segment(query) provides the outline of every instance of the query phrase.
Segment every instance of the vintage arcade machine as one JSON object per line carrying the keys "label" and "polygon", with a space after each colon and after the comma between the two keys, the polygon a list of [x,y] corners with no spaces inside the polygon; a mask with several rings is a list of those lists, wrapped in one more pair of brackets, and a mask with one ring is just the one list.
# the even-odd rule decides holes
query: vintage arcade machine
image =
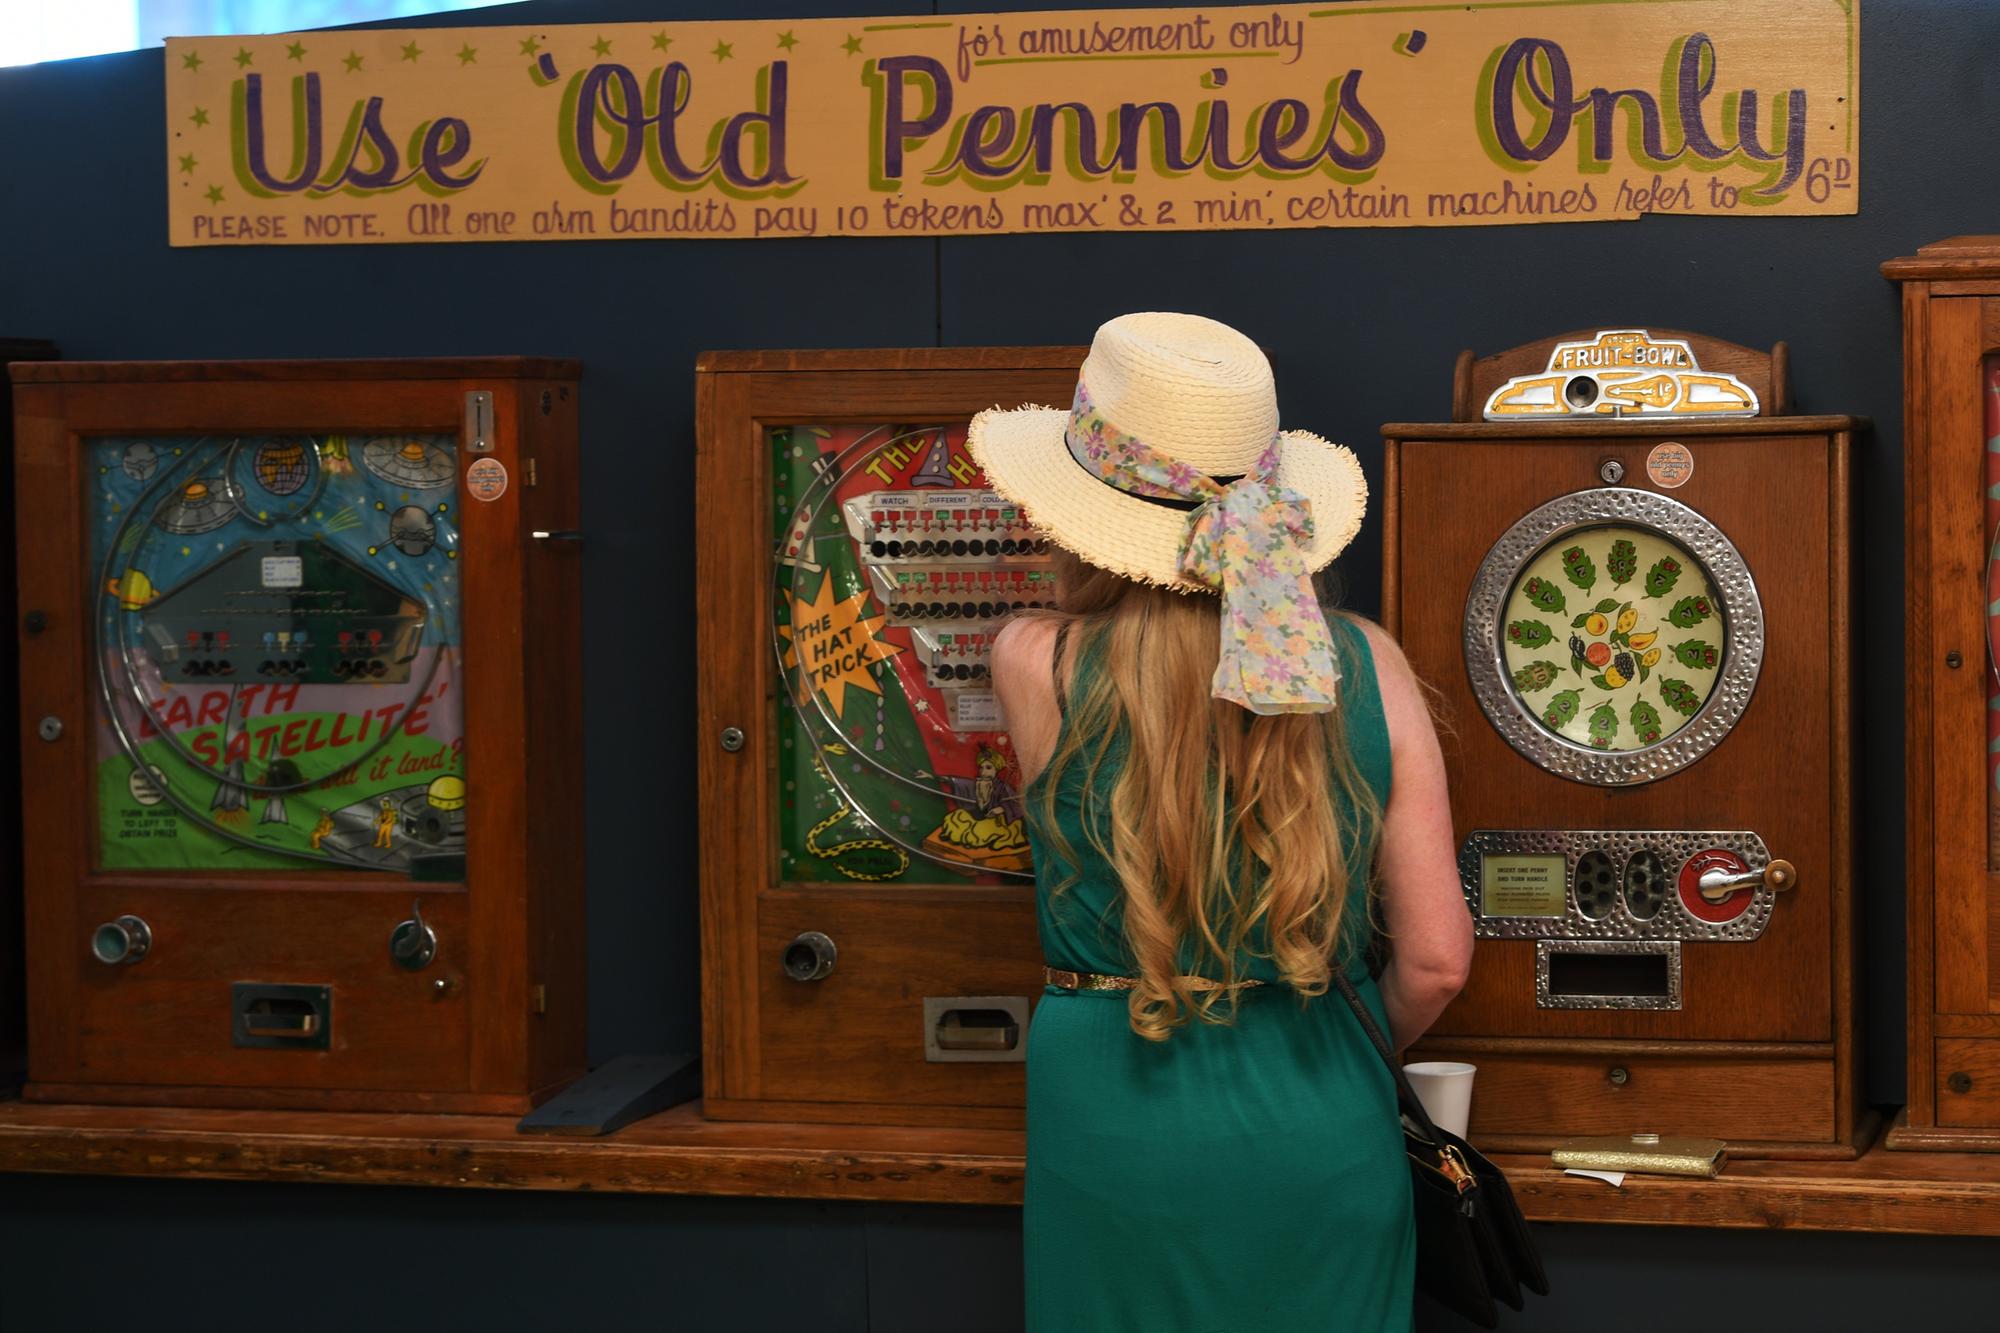
{"label": "vintage arcade machine", "polygon": [[1459,872],[1478,938],[1471,981],[1420,1046],[1425,1055],[1477,1064],[1471,1137],[1496,1150],[1543,1150],[1568,1136],[1644,1132],[1723,1138],[1733,1156],[1852,1157],[1870,1129],[1859,1102],[1854,1023],[1849,461],[1856,420],[1788,415],[1784,345],[1767,355],[1711,338],[1662,330],[1614,329],[1562,335],[1484,359],[1459,358],[1452,424],[1387,426],[1385,617],[1419,675],[1442,692]]}
{"label": "vintage arcade machine", "polygon": [[575,364],[498,358],[472,361],[15,364],[29,1013],[29,1098],[61,1101],[519,1113],[582,1069],[584,1032]]}
{"label": "vintage arcade machine", "polygon": [[1884,274],[1902,283],[1905,336],[1905,647],[1907,779],[1908,1106],[1886,1140],[1891,1148],[2000,1152],[2000,614],[2000,306],[2000,236],[1965,236],[1942,241],[1884,265]]}
{"label": "vintage arcade machine", "polygon": [[1042,990],[1019,772],[988,675],[987,651],[1000,622],[1017,608],[1053,605],[1057,592],[1047,552],[1018,509],[988,489],[963,447],[969,418],[993,404],[1067,401],[1086,348],[711,353],[698,361],[698,593],[704,1069],[707,1114],[717,1118],[1004,1126],[1022,1124],[1024,1055],[1031,1003]]}

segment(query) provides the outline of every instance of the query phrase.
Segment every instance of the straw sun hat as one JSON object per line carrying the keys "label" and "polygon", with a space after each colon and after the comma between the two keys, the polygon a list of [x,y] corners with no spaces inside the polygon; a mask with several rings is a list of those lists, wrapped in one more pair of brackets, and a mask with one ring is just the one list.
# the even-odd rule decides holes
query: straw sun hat
{"label": "straw sun hat", "polygon": [[1277,437],[1276,485],[1302,496],[1310,505],[1311,536],[1299,545],[1308,571],[1323,568],[1356,536],[1365,510],[1368,489],[1358,462],[1350,450],[1303,431],[1280,431],[1273,375],[1266,357],[1248,337],[1217,321],[1182,313],[1135,313],[1113,319],[1099,328],[1080,373],[1078,408],[1028,407],[982,411],[971,423],[966,445],[994,489],[1022,506],[1037,528],[1088,563],[1141,582],[1195,592],[1203,587],[1179,572],[1193,504],[1134,495],[1103,476],[1070,448],[1072,419],[1086,401],[1098,418],[1157,453],[1225,485],[1252,471]]}

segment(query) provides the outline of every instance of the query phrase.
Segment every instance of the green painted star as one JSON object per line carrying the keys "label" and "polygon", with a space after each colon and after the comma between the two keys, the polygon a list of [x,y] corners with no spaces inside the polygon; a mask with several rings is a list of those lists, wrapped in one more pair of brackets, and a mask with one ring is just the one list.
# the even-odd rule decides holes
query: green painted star
{"label": "green painted star", "polygon": [[205,195],[211,203],[220,203],[224,197],[224,193],[220,186],[212,185],[205,191]]}
{"label": "green painted star", "polygon": [[342,59],[347,72],[355,72],[362,69],[365,58],[353,51]]}
{"label": "green painted star", "polygon": [[457,53],[462,65],[476,63],[477,50],[468,44]]}
{"label": "green painted star", "polygon": [[719,62],[733,57],[733,51],[731,44],[718,40],[717,45],[712,52]]}
{"label": "green painted star", "polygon": [[402,60],[410,62],[416,62],[423,52],[415,41],[402,46]]}
{"label": "green painted star", "polygon": [[240,69],[252,65],[254,57],[246,48],[240,47],[233,59]]}
{"label": "green painted star", "polygon": [[185,70],[197,72],[203,62],[199,54],[191,51],[183,55],[183,65]]}
{"label": "green painted star", "polygon": [[789,30],[779,35],[777,42],[778,48],[789,51],[798,44],[793,32]]}
{"label": "green painted star", "polygon": [[592,49],[600,58],[608,55],[611,51],[612,43],[600,35],[592,45]]}
{"label": "green painted star", "polygon": [[302,61],[306,53],[306,48],[300,43],[296,41],[287,45],[286,50],[288,60]]}
{"label": "green painted star", "polygon": [[209,115],[204,108],[196,107],[189,118],[192,123],[198,128],[205,127],[209,122]]}
{"label": "green painted star", "polygon": [[861,40],[850,34],[842,45],[843,49],[851,56],[860,52],[862,48]]}
{"label": "green painted star", "polygon": [[663,30],[653,35],[651,40],[653,49],[664,51],[668,50],[674,39],[670,37]]}
{"label": "green painted star", "polygon": [[183,173],[192,173],[198,161],[194,154],[179,156],[179,170]]}
{"label": "green painted star", "polygon": [[534,55],[540,48],[540,44],[537,38],[533,36],[529,36],[521,41],[519,48],[521,54],[528,55]]}

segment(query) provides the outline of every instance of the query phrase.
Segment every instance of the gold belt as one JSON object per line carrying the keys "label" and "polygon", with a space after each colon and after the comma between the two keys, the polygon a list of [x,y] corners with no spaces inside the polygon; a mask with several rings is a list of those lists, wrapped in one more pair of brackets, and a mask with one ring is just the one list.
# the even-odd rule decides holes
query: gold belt
{"label": "gold belt", "polygon": [[[1044,966],[1045,984],[1062,989],[1080,991],[1122,991],[1134,989],[1139,984],[1139,977],[1073,971]],[[1221,989],[1223,984],[1207,977],[1194,976],[1186,978],[1194,991],[1207,991]],[[1261,980],[1250,978],[1236,983],[1242,987],[1257,987],[1264,984]]]}

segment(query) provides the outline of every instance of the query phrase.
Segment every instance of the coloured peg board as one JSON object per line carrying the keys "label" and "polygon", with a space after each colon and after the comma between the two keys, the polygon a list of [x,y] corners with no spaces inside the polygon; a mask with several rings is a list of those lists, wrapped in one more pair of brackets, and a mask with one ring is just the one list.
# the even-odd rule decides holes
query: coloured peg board
{"label": "coloured peg board", "polygon": [[30,1099],[241,1107],[522,1113],[582,1069],[584,1033],[577,545],[546,538],[576,532],[576,366],[504,358],[466,361],[59,363],[14,366],[19,514],[42,538],[22,558],[22,700],[34,734],[25,749]]}
{"label": "coloured peg board", "polygon": [[777,509],[773,519],[788,535],[775,569],[774,617],[789,707],[780,714],[780,762],[787,776],[778,814],[785,872],[800,879],[920,883],[937,875],[1030,874],[1015,761],[990,678],[988,651],[1001,624],[1017,609],[1053,607],[1057,593],[1045,546],[1017,507],[996,493],[963,483],[979,481],[958,425],[793,425],[770,430]]}
{"label": "coloured peg board", "polygon": [[992,641],[1012,614],[1055,606],[1061,595],[1048,549],[1020,508],[989,488],[964,448],[969,418],[993,404],[1064,401],[1072,394],[1083,349],[912,350],[709,354],[698,369],[700,493],[709,497],[700,532],[702,874],[705,1110],[713,1117],[916,1124],[1021,1124],[1024,1033],[1041,986],[1020,771],[989,676]]}

